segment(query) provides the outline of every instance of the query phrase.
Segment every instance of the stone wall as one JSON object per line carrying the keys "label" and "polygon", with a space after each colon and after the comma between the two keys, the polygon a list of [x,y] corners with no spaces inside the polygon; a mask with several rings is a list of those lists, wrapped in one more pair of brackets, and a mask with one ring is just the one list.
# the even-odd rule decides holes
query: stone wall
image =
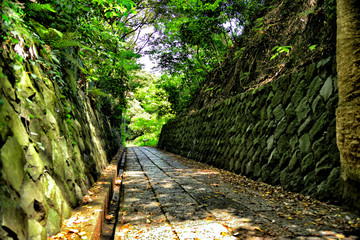
{"label": "stone wall", "polygon": [[15,54],[13,50],[8,50],[0,55],[0,201],[0,239],[46,239],[47,234],[53,234],[59,231],[62,220],[70,216],[71,209],[77,205],[92,184],[98,177],[108,163],[109,159],[119,147],[120,142],[105,117],[96,112],[88,97],[80,89],[72,88],[76,91],[69,94],[60,91],[58,74],[51,67],[51,61],[47,62],[42,58],[25,60],[21,62],[12,58]]}
{"label": "stone wall", "polygon": [[335,58],[328,58],[305,67],[289,75],[282,76],[272,82],[236,96],[214,106],[200,110],[192,115],[175,119],[163,126],[158,147],[196,160],[205,162],[249,177],[253,179],[276,185],[282,185],[285,189],[311,195],[323,200],[338,200],[340,192],[340,169],[339,154],[336,143],[335,120],[335,111],[338,102],[336,68]]}

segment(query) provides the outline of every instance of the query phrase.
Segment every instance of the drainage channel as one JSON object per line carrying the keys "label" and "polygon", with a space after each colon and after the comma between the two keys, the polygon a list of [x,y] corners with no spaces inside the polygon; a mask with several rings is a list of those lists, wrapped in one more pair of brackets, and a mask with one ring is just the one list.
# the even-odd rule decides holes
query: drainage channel
{"label": "drainage channel", "polygon": [[118,220],[118,215],[120,207],[121,199],[123,196],[122,192],[123,190],[123,178],[124,168],[126,160],[127,151],[124,151],[118,163],[118,169],[117,178],[115,179],[115,183],[113,187],[113,191],[106,213],[102,230],[102,233],[100,239],[103,240],[110,240],[114,239],[114,236],[116,227]]}

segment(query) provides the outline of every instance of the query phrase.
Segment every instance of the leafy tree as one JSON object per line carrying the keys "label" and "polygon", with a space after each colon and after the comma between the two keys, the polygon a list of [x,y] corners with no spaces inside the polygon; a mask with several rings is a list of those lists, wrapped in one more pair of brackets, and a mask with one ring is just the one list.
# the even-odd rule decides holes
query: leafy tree
{"label": "leafy tree", "polygon": [[[135,53],[133,49],[126,39],[132,29],[126,23],[130,15],[135,13],[135,4],[130,0],[113,0],[109,1],[99,0],[51,0],[14,2],[5,0],[1,3],[3,7],[3,29],[9,30],[4,34],[3,42],[16,38],[18,31],[23,36],[29,36],[28,44],[32,45],[31,41],[36,40],[34,47],[40,49],[45,62],[50,66],[63,93],[69,97],[73,96],[78,87],[84,89],[97,103],[98,107],[102,109],[106,115],[112,116],[113,124],[120,126],[121,111],[126,105],[125,94],[131,71],[139,68],[135,61],[140,55]],[[16,24],[11,24],[13,16],[17,17],[16,21],[28,24],[26,29],[16,28]]]}
{"label": "leafy tree", "polygon": [[[228,53],[234,45],[238,44],[242,29],[250,24],[252,16],[263,6],[264,1],[256,0],[249,1],[247,0],[236,1],[216,0],[208,0],[204,1],[196,0],[187,1],[183,0],[170,0],[166,1],[160,1],[163,7],[154,10],[162,13],[155,23],[156,28],[158,32],[158,38],[151,43],[153,49],[147,52],[159,61],[159,65],[162,70],[167,72],[170,76],[165,78],[174,81],[182,80],[180,84],[163,84],[167,91],[174,98],[177,89],[170,90],[169,86],[181,86],[182,96],[194,95],[197,90],[203,83],[205,79],[211,77],[211,72],[218,71],[224,74],[223,63]],[[175,101],[170,100],[178,113],[180,106],[186,106],[185,102],[183,102],[175,107]],[[184,101],[189,101],[189,99],[183,98]]]}
{"label": "leafy tree", "polygon": [[173,114],[171,112],[170,103],[167,101],[168,97],[166,93],[159,85],[158,81],[151,75],[141,71],[140,71],[134,76],[133,76],[130,82],[131,90],[129,103],[129,107],[126,112],[129,124],[128,127],[128,140],[133,140],[133,143],[140,145],[144,144],[143,139],[149,139],[148,145],[156,145],[162,127],[168,119],[172,118]]}

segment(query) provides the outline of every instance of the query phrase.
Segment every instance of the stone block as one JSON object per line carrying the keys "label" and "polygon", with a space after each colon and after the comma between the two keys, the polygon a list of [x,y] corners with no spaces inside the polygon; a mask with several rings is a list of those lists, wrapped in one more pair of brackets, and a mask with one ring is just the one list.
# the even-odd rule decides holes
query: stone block
{"label": "stone block", "polygon": [[[10,192],[6,186],[2,185],[0,188],[0,201],[1,211],[0,218],[1,226],[9,229],[16,234],[17,239],[26,239],[27,234],[26,229],[26,216],[23,210],[19,205],[16,198],[16,194],[12,196],[16,199],[9,197],[14,192]],[[10,236],[9,237],[4,239],[15,239]]]}
{"label": "stone block", "polygon": [[234,170],[237,174],[238,173],[240,172],[240,168],[242,163],[241,159],[237,159],[235,162],[234,166]]}
{"label": "stone block", "polygon": [[290,171],[294,171],[298,166],[299,168],[300,164],[299,154],[297,150],[292,156],[289,162],[288,169]]}
{"label": "stone block", "polygon": [[285,110],[285,114],[287,119],[290,120],[292,120],[296,115],[295,109],[293,104],[291,103],[289,104],[288,104]]}
{"label": "stone block", "polygon": [[312,117],[310,116],[307,118],[306,119],[304,122],[303,121],[299,128],[297,132],[299,136],[300,135],[302,134],[306,131],[308,131],[311,126],[312,121]]}
{"label": "stone block", "polygon": [[311,110],[307,97],[303,98],[299,104],[295,109],[298,121],[301,122],[307,118],[309,113]]}
{"label": "stone block", "polygon": [[60,230],[61,224],[61,218],[57,212],[52,209],[50,209],[47,217],[46,224],[46,231],[49,236],[57,234]]}
{"label": "stone block", "polygon": [[325,130],[326,130],[326,127],[329,123],[328,115],[327,113],[323,113],[320,117],[316,119],[314,124],[310,130],[309,133],[310,138],[313,140],[317,138],[322,136],[323,135]]}
{"label": "stone block", "polygon": [[284,94],[284,92],[283,92],[279,90],[280,91],[276,91],[274,97],[273,97],[271,105],[274,107],[275,107],[282,103],[283,98]]}
{"label": "stone block", "polygon": [[315,173],[316,172],[312,171],[307,174],[306,174],[304,178],[303,177],[304,189],[300,192],[305,195],[310,195],[314,193],[316,189],[317,185],[316,184],[316,178]]}
{"label": "stone block", "polygon": [[261,177],[262,181],[266,182],[270,182],[271,180],[271,168],[267,165],[269,164],[265,164],[262,166],[261,173]]}
{"label": "stone block", "polygon": [[330,77],[328,77],[321,89],[320,92],[320,97],[321,95],[326,102],[329,99],[333,92],[333,79],[330,75]]}
{"label": "stone block", "polygon": [[286,152],[286,151],[290,149],[290,145],[289,143],[288,136],[285,135],[281,135],[277,143],[277,147],[276,147],[278,150],[280,155],[281,155]]}
{"label": "stone block", "polygon": [[47,235],[46,230],[40,223],[33,219],[29,219],[28,222],[28,240],[45,240],[47,239]]}
{"label": "stone block", "polygon": [[259,115],[260,113],[260,119],[262,122],[266,120],[267,116],[266,108],[264,105],[261,109]]}
{"label": "stone block", "polygon": [[41,174],[43,173],[44,169],[44,164],[41,159],[37,151],[35,150],[34,145],[35,144],[30,144],[26,152],[25,157],[27,163],[26,166],[26,170],[34,181],[38,179]]}
{"label": "stone block", "polygon": [[287,134],[291,136],[295,134],[297,131],[299,123],[298,123],[297,119],[293,119],[289,124],[287,127],[286,132]]}
{"label": "stone block", "polygon": [[254,170],[253,175],[258,178],[259,177],[261,176],[261,164],[258,162],[257,162],[254,167]]}
{"label": "stone block", "polygon": [[329,57],[325,59],[319,61],[316,66],[317,68],[321,68],[325,66],[329,63],[330,63],[331,57]]}
{"label": "stone block", "polygon": [[274,141],[275,139],[274,135],[273,135],[269,137],[267,141],[267,150],[270,151],[271,151],[274,145]]}
{"label": "stone block", "polygon": [[67,200],[64,199],[63,193],[52,177],[47,173],[45,173],[41,175],[40,179],[37,183],[37,187],[39,191],[43,192],[46,198],[47,203],[51,206],[53,206],[53,209],[60,214],[62,218],[66,218],[70,217],[71,209],[68,204]]}
{"label": "stone block", "polygon": [[307,91],[306,97],[311,100],[312,99],[319,95],[319,92],[321,88],[323,85],[323,79],[318,76],[316,76],[312,81]]}
{"label": "stone block", "polygon": [[[5,102],[4,103],[1,109],[1,116],[4,120],[3,124],[7,124],[6,125],[7,132],[12,132],[13,138],[14,136],[22,148],[26,148],[28,146],[29,142],[29,137],[24,125],[21,121],[21,118],[19,118],[19,115],[15,112],[13,108],[6,99],[1,99]],[[30,118],[28,116],[24,116],[22,117],[26,117]]]}
{"label": "stone block", "polygon": [[316,65],[317,64],[313,63],[308,66],[307,67],[305,72],[304,73],[304,79],[313,79],[314,74],[316,70]]}
{"label": "stone block", "polygon": [[306,153],[310,150],[311,144],[310,135],[307,133],[306,133],[300,137],[299,142],[299,148],[302,153]]}
{"label": "stone block", "polygon": [[269,121],[273,115],[273,109],[271,105],[270,104],[267,108],[266,113],[267,111],[267,117]]}
{"label": "stone block", "polygon": [[290,140],[289,142],[291,151],[292,151],[297,148],[298,144],[298,138],[297,136],[293,136]]}
{"label": "stone block", "polygon": [[306,94],[305,89],[307,89],[308,85],[307,84],[304,80],[302,80],[297,87],[295,92],[291,99],[291,102],[295,105],[293,106],[297,106],[302,99],[303,99]]}
{"label": "stone block", "polygon": [[311,105],[312,112],[313,112],[315,117],[316,117],[322,114],[324,110],[325,106],[325,104],[323,98],[319,95],[317,96],[316,96]]}
{"label": "stone block", "polygon": [[275,139],[277,139],[284,133],[287,128],[288,124],[287,119],[284,117],[277,125],[275,131],[274,130],[274,135]]}
{"label": "stone block", "polygon": [[268,159],[267,165],[271,168],[275,167],[279,162],[280,160],[280,155],[277,149],[275,148],[271,153]]}
{"label": "stone block", "polygon": [[48,207],[43,196],[43,192],[42,194],[38,189],[36,185],[32,180],[29,180],[24,183],[21,191],[20,204],[20,205],[27,215],[37,220],[40,220],[44,218],[46,209]]}
{"label": "stone block", "polygon": [[309,153],[302,159],[301,164],[301,172],[305,175],[310,172],[315,170],[315,162],[314,158],[313,153]]}
{"label": "stone block", "polygon": [[280,173],[280,182],[281,186],[282,186],[286,189],[289,184],[290,180],[290,178],[289,180],[290,174],[288,168],[283,169]]}
{"label": "stone block", "polygon": [[325,147],[324,148],[325,144],[325,139],[326,138],[322,137],[321,138],[315,141],[312,146],[312,149],[314,153],[314,158],[316,159],[320,159],[322,158],[324,153],[327,151]]}
{"label": "stone block", "polygon": [[21,188],[24,178],[24,169],[25,161],[24,152],[22,148],[15,137],[8,137],[7,140],[0,150],[0,158],[2,169],[1,169],[3,177],[17,192],[21,192]]}
{"label": "stone block", "polygon": [[278,165],[279,167],[279,171],[278,173],[280,173],[280,171],[286,167],[288,166],[286,165],[288,165],[291,154],[291,151],[289,150],[287,151],[286,152],[281,154],[280,156],[280,160]]}
{"label": "stone block", "polygon": [[324,165],[315,169],[316,177],[318,182],[324,181],[329,175],[333,168],[333,166],[329,165]]}
{"label": "stone block", "polygon": [[273,91],[269,91],[271,92],[267,95],[267,97],[266,101],[269,103],[273,101],[272,100],[274,96],[274,92]]}
{"label": "stone block", "polygon": [[284,112],[283,107],[281,103],[280,105],[279,105],[273,110],[273,114],[275,118],[275,122],[276,120],[277,122],[285,116],[285,110]]}

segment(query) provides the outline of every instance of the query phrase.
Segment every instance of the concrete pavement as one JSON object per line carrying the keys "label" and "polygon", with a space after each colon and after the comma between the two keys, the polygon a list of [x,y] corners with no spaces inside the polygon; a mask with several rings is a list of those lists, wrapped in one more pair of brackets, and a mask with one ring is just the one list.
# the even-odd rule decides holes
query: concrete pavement
{"label": "concrete pavement", "polygon": [[[286,208],[289,204],[278,202],[270,201],[259,194],[250,191],[242,192],[235,189],[231,184],[220,182],[217,178],[213,178],[211,169],[198,169],[187,166],[177,159],[154,148],[142,147],[129,147],[127,152],[123,177],[119,219],[115,232],[115,239],[262,239],[340,239],[356,239],[356,237],[344,234],[337,229],[323,227],[318,224],[306,224],[317,221],[310,216],[297,219],[285,217],[286,213],[280,214],[282,207]],[[304,207],[299,202],[299,211]]]}

